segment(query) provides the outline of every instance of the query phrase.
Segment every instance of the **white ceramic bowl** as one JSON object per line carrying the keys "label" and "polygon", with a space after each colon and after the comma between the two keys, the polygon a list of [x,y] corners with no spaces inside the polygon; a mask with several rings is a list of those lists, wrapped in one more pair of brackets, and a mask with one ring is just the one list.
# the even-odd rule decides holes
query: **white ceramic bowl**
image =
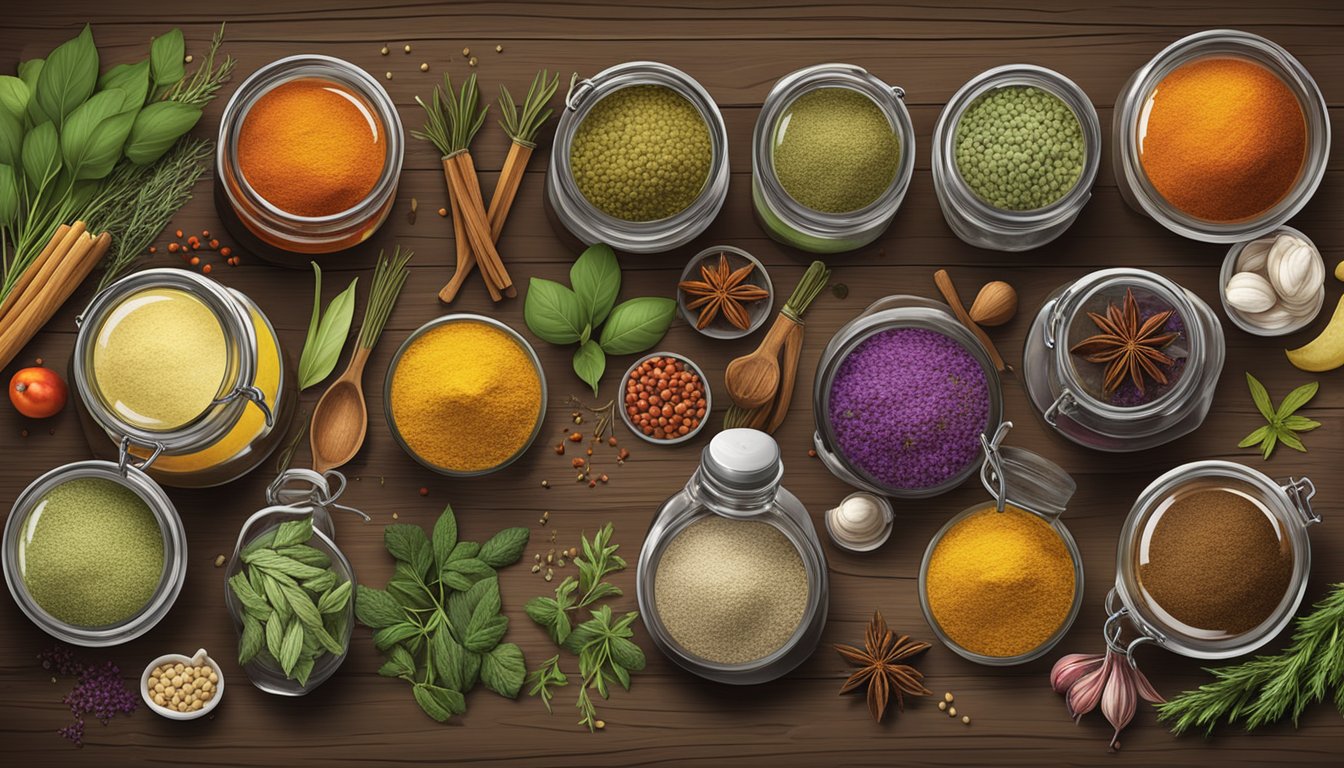
{"label": "white ceramic bowl", "polygon": [[[204,649],[199,649],[192,657],[179,654],[168,654],[161,656],[150,662],[142,674],[139,685],[142,698],[150,710],[163,717],[176,720],[190,720],[199,718],[213,711],[222,699],[225,685],[224,675],[221,668],[207,653]],[[154,670],[162,665],[178,663],[194,666],[205,662],[216,674],[217,679],[214,696],[198,710],[191,712],[180,712],[163,707],[155,703],[148,692],[147,683]]]}
{"label": "white ceramic bowl", "polygon": [[[1287,335],[1303,329],[1312,323],[1319,314],[1324,304],[1325,292],[1324,285],[1317,291],[1312,310],[1308,313],[1281,328],[1273,329],[1265,329],[1251,323],[1244,314],[1229,304],[1226,295],[1226,288],[1231,278],[1236,272],[1236,263],[1243,250],[1252,240],[1235,243],[1229,250],[1223,262],[1219,280],[1219,297],[1225,313],[1231,322],[1242,330],[1254,335],[1264,337],[1274,337]],[[1280,226],[1255,240],[1276,238],[1281,235],[1288,235],[1299,238],[1311,246],[1316,253],[1316,258],[1324,264],[1320,250],[1311,239],[1301,232],[1289,226]],[[1323,273],[1328,276],[1331,272],[1327,269]]]}

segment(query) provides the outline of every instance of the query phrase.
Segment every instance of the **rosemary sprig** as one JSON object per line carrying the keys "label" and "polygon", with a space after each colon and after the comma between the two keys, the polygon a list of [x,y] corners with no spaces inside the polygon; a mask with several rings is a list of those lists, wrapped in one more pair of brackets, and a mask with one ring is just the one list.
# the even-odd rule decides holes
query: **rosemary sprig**
{"label": "rosemary sprig", "polygon": [[398,245],[392,257],[388,259],[381,251],[375,270],[366,307],[366,311],[357,342],[358,348],[371,349],[376,344],[409,273],[406,265],[414,253],[408,249],[404,254]]}
{"label": "rosemary sprig", "polygon": [[534,148],[536,135],[553,112],[547,105],[556,92],[558,85],[558,73],[548,81],[549,73],[543,69],[535,75],[520,111],[516,106],[513,98],[506,86],[500,85],[499,107],[501,115],[500,124],[512,141]]}
{"label": "rosemary sprig", "polygon": [[1237,665],[1206,670],[1215,677],[1214,681],[1183,693],[1158,706],[1159,719],[1168,722],[1173,732],[1179,734],[1191,728],[1203,728],[1207,736],[1221,720],[1231,724],[1241,722],[1248,731],[1290,716],[1295,725],[1307,705],[1332,695],[1336,706],[1344,715],[1344,583],[1336,583],[1327,597],[1313,607],[1312,612],[1297,619],[1292,644],[1276,656],[1261,656]]}
{"label": "rosemary sprig", "polygon": [[435,87],[431,98],[432,104],[428,105],[417,95],[416,100],[425,111],[427,122],[421,131],[411,131],[411,136],[430,142],[445,156],[468,149],[472,140],[484,123],[489,106],[479,107],[479,91],[475,74],[469,76],[459,91],[454,88],[450,76],[445,74],[443,85]]}
{"label": "rosemary sprig", "polygon": [[229,78],[235,65],[235,60],[227,54],[217,68],[215,64],[215,58],[223,40],[225,25],[221,23],[220,28],[214,35],[207,53],[191,78],[180,81],[167,92],[163,99],[203,108],[213,99],[220,88]]}
{"label": "rosemary sprig", "polygon": [[539,696],[548,710],[548,714],[552,711],[551,703],[555,695],[553,688],[563,687],[568,684],[568,676],[561,670],[559,662],[560,657],[558,654],[543,662],[538,668],[528,675],[526,682],[532,686],[529,690],[529,696]]}

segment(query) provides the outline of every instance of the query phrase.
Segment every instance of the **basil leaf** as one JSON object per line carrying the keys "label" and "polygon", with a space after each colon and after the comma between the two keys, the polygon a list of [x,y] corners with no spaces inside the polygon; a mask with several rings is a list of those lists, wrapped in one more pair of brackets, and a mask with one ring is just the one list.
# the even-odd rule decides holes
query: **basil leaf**
{"label": "basil leaf", "polygon": [[399,561],[410,564],[414,564],[421,550],[431,550],[431,545],[422,528],[416,525],[402,524],[390,524],[384,528],[384,544],[389,553]]}
{"label": "basil leaf", "polygon": [[97,81],[99,65],[98,51],[94,43],[90,26],[86,24],[80,34],[57,47],[46,59],[36,83],[35,99],[44,114],[64,129],[65,119],[93,94]]}
{"label": "basil leaf", "polygon": [[[349,333],[353,317],[356,289],[358,278],[354,278],[348,288],[333,299],[318,323],[310,324],[309,337],[302,350],[299,367],[298,380],[300,390],[307,389],[328,377],[336,365]],[[315,298],[314,318],[318,317],[316,310],[321,296]]]}
{"label": "basil leaf", "polygon": [[18,178],[13,166],[6,164],[0,164],[0,227],[9,227],[13,225],[17,216],[20,195]]}
{"label": "basil leaf", "polygon": [[593,340],[589,339],[582,342],[581,346],[575,351],[572,364],[575,372],[579,378],[591,387],[594,397],[598,394],[600,380],[605,371],[606,363],[605,354],[600,344]]}
{"label": "basil leaf", "polygon": [[310,261],[315,277],[315,284],[311,315],[303,349],[306,350],[316,345],[317,332],[320,325],[322,274],[320,266],[314,261]]}
{"label": "basil leaf", "polygon": [[136,116],[124,150],[126,158],[136,165],[147,166],[159,160],[175,142],[195,126],[203,112],[197,107],[172,101],[163,101],[148,105]]}
{"label": "basil leaf", "polygon": [[100,90],[111,89],[118,89],[124,92],[123,108],[137,110],[145,105],[149,87],[149,64],[147,60],[132,64],[122,64],[114,67],[99,78],[98,86]]}
{"label": "basil leaf", "polygon": [[4,110],[0,110],[0,163],[13,167],[18,166],[22,161],[22,149],[25,132],[21,118],[15,116]]}
{"label": "basil leaf", "polygon": [[434,607],[434,600],[425,587],[418,582],[408,579],[394,578],[388,582],[386,589],[389,594],[403,606],[414,609],[426,610]]}
{"label": "basil leaf", "polygon": [[452,561],[477,557],[481,548],[479,543],[467,541],[459,541],[453,548],[448,560]]}
{"label": "basil leaf", "polygon": [[154,85],[160,88],[173,85],[185,77],[185,48],[182,30],[175,28],[168,33],[152,39],[149,63],[152,68]]}
{"label": "basil leaf", "polygon": [[461,693],[444,688],[423,683],[416,683],[413,688],[413,695],[419,705],[430,717],[439,722],[446,722],[453,714],[460,714],[465,711],[465,699]]}
{"label": "basil leaf", "polygon": [[298,621],[292,621],[286,629],[279,654],[277,658],[286,676],[290,676],[299,660],[304,640],[304,625]]}
{"label": "basil leaf", "polygon": [[123,146],[133,123],[133,115],[123,115],[125,93],[119,89],[108,89],[94,95],[70,113],[61,129],[61,146],[65,167],[76,179],[100,179],[106,176],[121,156]]}
{"label": "basil leaf", "polygon": [[494,535],[482,545],[479,555],[479,559],[492,568],[502,568],[517,562],[522,556],[530,538],[530,531],[523,527],[516,527],[502,530]]}
{"label": "basil leaf", "polygon": [[392,648],[390,658],[377,670],[380,676],[396,678],[405,677],[414,677],[416,671],[415,660],[406,649],[398,645]]}
{"label": "basil leaf", "polygon": [[510,699],[516,698],[526,676],[525,660],[521,650],[512,642],[498,645],[483,657],[480,673],[481,680],[488,689]]}
{"label": "basil leaf", "polygon": [[452,508],[447,506],[436,522],[432,534],[431,542],[435,562],[440,570],[451,560],[454,550],[458,543],[457,538],[458,534],[456,520]]}
{"label": "basil leaf", "polygon": [[1265,419],[1272,422],[1275,418],[1275,411],[1267,391],[1263,385],[1253,376],[1248,372],[1246,375],[1247,382],[1255,405]]}
{"label": "basil leaf", "polygon": [[382,629],[402,621],[405,617],[404,611],[391,596],[382,590],[359,585],[356,589],[355,611],[357,619],[364,625],[374,629]]}
{"label": "basil leaf", "polygon": [[1303,406],[1315,396],[1319,388],[1319,382],[1311,382],[1295,388],[1282,402],[1277,412],[1277,418],[1281,420],[1288,417]]}
{"label": "basil leaf", "polygon": [[28,88],[29,96],[26,111],[30,123],[34,126],[40,125],[51,121],[50,117],[42,110],[35,96],[37,84],[45,64],[45,59],[38,58],[25,61],[20,63],[17,70],[19,78]]}
{"label": "basil leaf", "polygon": [[556,282],[534,277],[530,282],[524,305],[524,319],[530,330],[542,340],[555,344],[568,344],[578,341],[585,325],[584,310],[577,295],[571,289]]}
{"label": "basil leaf", "polygon": [[607,354],[616,355],[632,354],[648,350],[660,341],[666,333],[675,314],[676,301],[661,297],[642,297],[629,300],[618,305],[613,309],[602,331],[600,342],[603,349]]}
{"label": "basil leaf", "polygon": [[243,615],[243,630],[239,643],[238,662],[240,666],[245,665],[254,659],[264,644],[264,631],[260,622],[247,613]]}
{"label": "basil leaf", "polygon": [[507,631],[508,623],[508,617],[497,613],[478,620],[474,615],[464,640],[464,645],[466,649],[480,653],[486,653],[497,646]]}
{"label": "basil leaf", "polygon": [[321,614],[329,614],[344,610],[348,604],[352,590],[352,582],[346,581],[325,593],[320,597],[317,607]]}
{"label": "basil leaf", "polygon": [[0,75],[0,107],[14,117],[21,120],[25,117],[31,94],[28,85],[20,78],[8,75]]}
{"label": "basil leaf", "polygon": [[570,283],[584,310],[588,324],[595,327],[601,324],[608,316],[614,304],[621,285],[621,271],[615,255],[611,248],[604,244],[595,244],[584,251],[570,268]]}
{"label": "basil leaf", "polygon": [[25,136],[22,152],[22,161],[23,171],[30,195],[34,196],[55,178],[61,167],[59,136],[55,127],[51,122],[46,122],[29,131]]}
{"label": "basil leaf", "polygon": [[480,558],[466,558],[452,561],[445,566],[444,575],[453,574],[460,574],[467,577],[491,575],[494,570]]}

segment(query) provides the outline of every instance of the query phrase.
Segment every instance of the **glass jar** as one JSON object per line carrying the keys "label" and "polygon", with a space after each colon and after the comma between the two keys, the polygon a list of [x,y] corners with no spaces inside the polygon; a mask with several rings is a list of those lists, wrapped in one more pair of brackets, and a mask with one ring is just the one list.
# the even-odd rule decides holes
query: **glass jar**
{"label": "glass jar", "polygon": [[[964,658],[988,666],[1012,666],[1032,661],[1046,654],[1066,635],[1080,610],[1084,592],[1084,575],[1080,549],[1061,518],[1076,488],[1076,482],[1056,464],[1030,451],[1000,444],[1013,424],[1005,421],[996,430],[992,439],[982,435],[985,458],[980,470],[981,483],[990,494],[992,500],[974,505],[953,517],[935,534],[924,553],[919,576],[919,592],[921,609],[932,631],[945,646]],[[928,594],[929,569],[935,551],[946,534],[970,516],[993,510],[1002,514],[1008,507],[1039,517],[1058,535],[1072,561],[1074,586],[1070,608],[1059,627],[1037,647],[1015,656],[989,656],[964,647],[951,638],[935,617]]]}
{"label": "glass jar", "polygon": [[[163,489],[136,466],[124,462],[120,464],[98,460],[89,460],[64,465],[51,470],[34,481],[19,495],[12,508],[5,526],[3,545],[3,568],[10,592],[25,615],[41,629],[59,640],[86,647],[104,647],[128,642],[147,632],[166,616],[180,592],[186,575],[187,541],[180,517]],[[95,627],[81,626],[60,620],[43,609],[29,593],[25,580],[25,550],[32,538],[46,498],[57,487],[72,481],[87,478],[109,481],[133,492],[151,512],[163,536],[163,569],[158,586],[143,607],[133,615],[113,625]]]}
{"label": "glass jar", "polygon": [[[1071,80],[1055,71],[1033,65],[1016,64],[996,67],[974,77],[957,91],[941,113],[935,128],[932,167],[934,186],[944,217],[952,231],[964,242],[980,248],[1012,252],[1029,250],[1053,241],[1071,226],[1092,196],[1092,188],[1100,165],[1101,131],[1098,116],[1086,93]],[[959,171],[956,156],[956,133],[963,114],[983,97],[997,90],[1021,87],[1037,88],[1055,96],[1070,109],[1080,126],[1084,143],[1084,156],[1081,174],[1071,189],[1057,200],[1044,207],[1032,210],[1010,210],[997,207],[985,201],[970,187]]]}
{"label": "glass jar", "polygon": [[[335,530],[329,509],[341,509],[359,515],[367,522],[371,519],[358,510],[336,503],[346,487],[346,478],[336,470],[321,474],[305,469],[289,469],[278,476],[267,489],[267,506],[249,517],[240,530],[234,551],[226,567],[225,584],[225,601],[240,641],[242,636],[244,608],[228,583],[229,579],[243,571],[242,556],[253,543],[274,532],[281,523],[313,516],[313,534],[306,544],[320,551],[331,560],[330,569],[337,574],[338,582],[357,583],[354,568],[335,542]],[[352,592],[342,612],[324,618],[330,633],[344,649],[341,654],[325,653],[317,658],[305,683],[290,679],[268,654],[259,654],[242,667],[255,687],[268,693],[284,696],[303,696],[318,687],[335,673],[348,654],[354,623],[355,598]]]}
{"label": "glass jar", "polygon": [[[297,409],[297,391],[292,363],[279,344],[274,329],[259,307],[244,295],[194,273],[176,269],[150,269],[124,277],[97,294],[78,320],[80,326],[71,363],[71,379],[78,394],[81,423],[95,455],[129,454],[146,460],[143,469],[160,482],[174,487],[208,487],[230,482],[260,465],[283,440]],[[162,295],[184,295],[203,305],[223,335],[226,358],[223,375],[214,398],[207,408],[181,424],[155,424],[148,414],[137,413],[118,402],[110,401],[101,387],[96,355],[108,346],[111,333],[143,302]],[[150,371],[173,361],[161,361],[148,349],[137,364]],[[177,368],[163,368],[163,378],[171,381]],[[134,357],[139,353],[132,349],[123,356]]]}
{"label": "glass jar", "polygon": [[[1129,654],[1139,643],[1152,642],[1182,656],[1201,659],[1224,659],[1252,653],[1279,634],[1292,619],[1303,598],[1310,573],[1311,555],[1308,527],[1321,521],[1310,505],[1316,489],[1310,478],[1292,478],[1282,484],[1253,469],[1228,461],[1206,460],[1178,466],[1155,480],[1138,496],[1121,530],[1117,555],[1115,587],[1107,598],[1106,638],[1115,651]],[[1189,627],[1162,609],[1141,584],[1140,573],[1156,524],[1172,501],[1180,496],[1208,489],[1228,490],[1252,500],[1271,521],[1282,546],[1293,555],[1289,584],[1276,608],[1257,627],[1236,634]],[[1139,635],[1127,646],[1119,644],[1124,619]]]}
{"label": "glass jar", "polygon": [[[775,240],[802,250],[818,253],[837,253],[855,250],[875,241],[889,226],[908,189],[914,168],[915,136],[912,121],[904,103],[904,89],[887,84],[860,67],[848,64],[821,64],[796,71],[779,80],[766,97],[753,132],[752,187],[754,210],[764,230]],[[789,109],[801,95],[824,88],[844,88],[863,94],[873,102],[887,119],[898,140],[900,155],[896,171],[887,189],[867,206],[844,213],[826,213],[801,204],[786,191],[775,172],[774,151]]]}
{"label": "glass jar", "polygon": [[[1033,320],[1024,348],[1022,376],[1029,398],[1048,425],[1073,442],[1098,450],[1116,452],[1140,451],[1170,442],[1196,429],[1208,414],[1225,357],[1224,331],[1212,309],[1193,293],[1157,273],[1131,268],[1098,270],[1051,293]],[[1174,359],[1166,386],[1150,382],[1144,393],[1138,393],[1128,381],[1108,396],[1103,385],[1103,365],[1084,361],[1070,349],[1100,330],[1087,314],[1091,311],[1105,316],[1108,306],[1121,306],[1131,289],[1140,308],[1170,309],[1174,312],[1166,327],[1180,335],[1162,351]]]}
{"label": "glass jar", "polygon": [[[726,198],[730,178],[727,131],[719,109],[707,91],[687,73],[665,64],[649,61],[633,61],[610,67],[589,78],[572,82],[558,121],[550,155],[546,184],[546,203],[551,217],[586,246],[604,242],[620,253],[661,253],[685,244],[705,230],[717,215]],[[707,126],[711,147],[710,167],[703,188],[691,204],[683,210],[665,218],[649,221],[629,221],[612,216],[593,205],[580,190],[570,165],[571,149],[577,130],[596,104],[620,89],[643,85],[660,86],[671,90],[683,97],[697,110]]]}
{"label": "glass jar", "polygon": [[[281,58],[258,69],[240,85],[223,108],[217,142],[214,188],[215,208],[235,238],[245,249],[279,265],[306,268],[311,256],[342,251],[364,242],[383,224],[393,206],[402,165],[404,146],[403,128],[395,104],[378,80],[350,62],[328,56],[305,54]],[[381,175],[363,200],[346,210],[318,216],[300,215],[286,211],[261,196],[246,180],[240,166],[238,142],[250,109],[277,86],[305,79],[325,81],[362,111],[374,131],[383,133],[385,153]],[[295,115],[295,120],[319,120],[321,115]],[[332,157],[332,164],[342,163],[342,157]]]}
{"label": "glass jar", "polygon": [[[831,473],[852,486],[881,495],[911,499],[936,496],[955,488],[974,473],[981,460],[979,434],[995,432],[1003,417],[1003,400],[1001,382],[996,369],[982,345],[956,318],[947,305],[927,299],[906,295],[895,295],[878,300],[835,333],[822,354],[817,370],[813,395],[813,411],[816,424],[813,441],[818,457]],[[884,332],[910,328],[931,331],[949,340],[972,359],[984,376],[984,423],[971,425],[957,455],[944,458],[957,461],[955,471],[938,481],[922,487],[905,487],[879,478],[845,453],[832,413],[832,393],[836,378],[847,358],[863,343]],[[963,388],[950,394],[958,407],[967,400]],[[868,435],[868,442],[893,449],[887,441]],[[926,424],[909,424],[908,429],[920,432]],[[918,447],[912,437],[904,441],[906,447]],[[901,461],[909,463],[912,457],[902,457]]]}
{"label": "glass jar", "polygon": [[[1131,207],[1179,235],[1204,242],[1227,243],[1256,239],[1282,225],[1306,205],[1324,177],[1329,153],[1331,131],[1326,102],[1312,77],[1302,64],[1278,44],[1257,35],[1237,30],[1215,29],[1196,33],[1170,44],[1131,76],[1118,95],[1114,111],[1111,144],[1116,181],[1122,196]],[[1150,101],[1159,83],[1177,67],[1205,57],[1239,58],[1262,65],[1279,78],[1296,95],[1306,121],[1307,147],[1302,169],[1290,191],[1276,204],[1249,219],[1227,222],[1208,221],[1188,214],[1168,202],[1149,181],[1140,160]]]}
{"label": "glass jar", "polygon": [[[656,646],[676,664],[701,677],[730,684],[757,684],[775,679],[794,669],[811,655],[819,640],[827,618],[829,588],[825,556],[807,510],[795,496],[780,485],[784,470],[778,446],[768,434],[751,429],[731,429],[720,432],[702,452],[702,463],[681,491],[669,498],[656,513],[639,556],[636,579],[638,604],[644,623]],[[806,573],[807,595],[798,625],[786,642],[762,657],[741,663],[721,663],[691,652],[676,639],[659,613],[658,575],[663,558],[674,541],[695,524],[719,519],[741,523],[757,523],[769,526],[794,547]],[[680,598],[715,602],[717,595],[707,594]]]}

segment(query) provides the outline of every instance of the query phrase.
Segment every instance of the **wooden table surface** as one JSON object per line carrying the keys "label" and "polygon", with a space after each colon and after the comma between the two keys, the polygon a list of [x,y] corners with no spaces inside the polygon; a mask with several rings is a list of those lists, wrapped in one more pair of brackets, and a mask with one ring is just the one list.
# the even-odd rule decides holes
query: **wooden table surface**
{"label": "wooden table surface", "polygon": [[[1005,380],[1006,415],[1017,423],[1010,442],[1042,453],[1071,471],[1079,486],[1066,518],[1083,552],[1087,581],[1084,609],[1069,635],[1048,658],[1007,670],[978,667],[937,646],[918,661],[934,692],[954,691],[969,728],[920,699],[880,726],[870,721],[862,697],[835,695],[848,669],[829,644],[858,641],[873,609],[880,609],[896,630],[932,640],[915,596],[918,564],[930,536],[952,514],[985,497],[972,482],[942,498],[898,505],[897,528],[888,546],[868,555],[845,554],[825,544],[831,574],[830,619],[820,649],[784,680],[747,689],[716,685],[686,674],[663,658],[639,629],[650,667],[599,709],[607,731],[592,735],[574,726],[572,685],[559,696],[552,716],[533,698],[507,701],[481,688],[468,697],[469,713],[443,726],[422,715],[405,684],[375,675],[381,660],[365,628],[357,628],[348,660],[334,678],[305,699],[285,699],[257,692],[239,669],[216,556],[230,551],[240,523],[262,503],[272,464],[221,490],[170,492],[186,524],[191,553],[185,589],[165,622],[137,642],[84,655],[114,660],[129,677],[159,654],[209,648],[225,667],[229,693],[211,719],[170,723],[145,711],[88,727],[82,752],[54,734],[70,718],[60,700],[70,681],[53,684],[34,659],[51,642],[5,597],[0,605],[0,750],[17,765],[102,765],[176,761],[198,765],[448,763],[555,766],[602,765],[1178,764],[1335,763],[1344,755],[1344,721],[1328,704],[1311,706],[1298,726],[1173,738],[1145,706],[1124,736],[1120,755],[1107,755],[1110,729],[1097,712],[1075,726],[1046,678],[1059,653],[1098,650],[1118,531],[1133,499],[1155,476],[1183,462],[1214,457],[1242,462],[1277,476],[1309,474],[1319,488],[1309,603],[1344,578],[1344,445],[1339,436],[1344,398],[1341,373],[1305,374],[1290,366],[1280,350],[1310,340],[1323,326],[1342,286],[1330,278],[1325,311],[1309,329],[1283,340],[1262,340],[1233,329],[1212,415],[1198,432],[1158,449],[1117,457],[1081,450],[1045,431],[1015,377]],[[221,21],[229,22],[224,50],[238,59],[237,74],[197,129],[212,137],[224,99],[241,78],[276,57],[305,52],[342,56],[383,79],[409,128],[423,122],[413,96],[427,94],[442,74],[478,73],[487,98],[504,82],[518,92],[539,67],[586,74],[629,59],[657,59],[684,69],[704,85],[723,109],[730,137],[731,187],[725,209],[703,237],[671,254],[625,258],[624,296],[670,294],[681,267],[696,250],[714,244],[740,245],[763,259],[782,294],[797,281],[810,258],[767,239],[751,217],[749,140],[760,103],[776,79],[798,68],[825,61],[850,61],[905,89],[917,133],[917,167],[910,191],[890,230],[871,247],[829,260],[849,297],[822,294],[811,313],[794,408],[779,435],[786,465],[785,484],[809,507],[815,521],[849,489],[809,457],[811,376],[828,336],[870,302],[892,292],[934,297],[932,271],[946,266],[968,300],[986,280],[1006,279],[1020,291],[1022,312],[993,335],[1006,357],[1019,360],[1028,320],[1050,290],[1100,267],[1133,266],[1158,270],[1217,305],[1216,280],[1225,247],[1182,240],[1124,206],[1105,158],[1093,199],[1066,236],[1024,255],[979,251],[953,238],[939,212],[929,173],[930,136],[941,106],[965,80],[992,66],[1022,60],[1060,70],[1086,90],[1109,127],[1114,97],[1129,74],[1172,40],[1202,29],[1228,26],[1264,34],[1287,47],[1316,76],[1337,127],[1344,110],[1344,14],[1329,0],[1281,4],[1228,1],[1130,4],[1110,11],[1073,1],[1035,9],[999,0],[902,7],[876,1],[817,5],[785,0],[765,4],[701,2],[379,4],[349,0],[127,3],[45,1],[10,4],[0,28],[5,73],[17,59],[41,56],[91,20],[105,66],[142,57],[151,36],[180,25],[197,55]],[[491,477],[459,481],[431,475],[397,449],[382,418],[382,375],[395,348],[416,326],[446,311],[434,294],[452,272],[450,223],[433,213],[447,198],[435,151],[410,140],[395,213],[384,228],[353,256],[328,261],[327,299],[394,243],[416,250],[411,279],[368,368],[371,418],[368,444],[347,470],[355,479],[345,500],[374,516],[374,525],[339,519],[339,539],[365,583],[382,586],[393,564],[381,547],[381,527],[394,518],[429,526],[446,503],[456,508],[464,537],[480,538],[511,524],[533,528],[528,561],[554,530],[566,545],[610,519],[632,563],[654,510],[684,483],[709,435],[679,448],[661,448],[626,439],[633,458],[597,490],[570,482],[569,461],[550,450],[571,419],[565,398],[585,391],[568,366],[570,351],[535,341],[554,393],[541,439],[518,464]],[[89,455],[71,408],[50,422],[29,422],[0,406],[6,458],[0,470],[0,503],[7,505],[42,471]],[[552,231],[542,208],[545,139],[498,246],[515,278],[564,278],[576,252]],[[1255,372],[1277,399],[1299,383],[1319,379],[1323,388],[1305,412],[1325,425],[1306,439],[1309,455],[1281,449],[1268,464],[1236,442],[1260,423],[1244,385],[1243,371]],[[245,255],[241,269],[217,268],[213,276],[257,300],[297,356],[310,310],[311,274],[268,267]],[[1330,266],[1344,256],[1344,156],[1338,140],[1316,198],[1291,222],[1320,244]],[[553,588],[521,564],[501,574],[509,634],[534,666],[554,651],[522,611],[524,602]],[[711,342],[679,320],[660,346],[692,355],[720,388],[725,364],[759,341]],[[86,285],[20,356],[64,368],[73,344],[75,309],[89,298]],[[1147,647],[1140,661],[1161,692],[1172,694],[1205,680],[1198,663]],[[521,298],[492,306],[475,276],[452,309],[487,312],[523,331]],[[221,231],[205,180],[170,228]],[[475,152],[485,188],[492,186],[507,145],[493,123],[483,131]],[[617,579],[627,592],[615,607],[634,607],[633,567]],[[418,222],[406,222],[411,198],[419,199]],[[611,395],[618,374],[608,372],[602,395]],[[480,57],[469,71],[462,48]],[[180,264],[161,252],[154,265]],[[303,394],[309,409],[321,388]]]}

